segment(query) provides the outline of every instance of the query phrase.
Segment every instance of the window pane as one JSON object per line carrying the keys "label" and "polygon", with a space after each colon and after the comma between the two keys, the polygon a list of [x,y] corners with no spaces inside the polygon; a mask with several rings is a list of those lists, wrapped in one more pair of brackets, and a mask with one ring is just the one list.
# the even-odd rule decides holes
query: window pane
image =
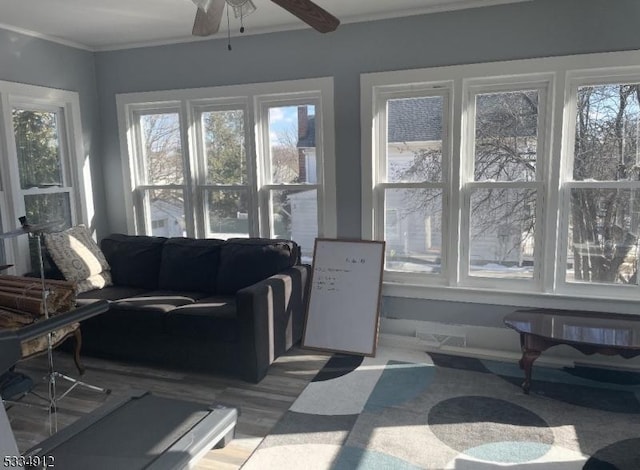
{"label": "window pane", "polygon": [[249,224],[248,195],[247,191],[216,190],[206,192],[207,210],[209,222],[207,237],[220,238],[249,237]]}
{"label": "window pane", "polygon": [[156,236],[173,237],[177,236],[179,237],[186,236],[186,231],[184,207],[184,198],[182,190],[157,189],[146,190],[145,198],[145,202],[151,222],[151,227],[147,227],[147,234]]}
{"label": "window pane", "polygon": [[583,282],[637,284],[638,224],[640,217],[640,191],[608,189],[571,189],[571,208],[566,275],[567,282]]}
{"label": "window pane", "polygon": [[202,121],[206,158],[205,162],[206,168],[206,181],[210,184],[244,184],[247,180],[245,145],[244,112],[240,110],[206,112],[202,114]]}
{"label": "window pane", "polygon": [[271,183],[275,184],[282,183],[316,183],[316,146],[315,142],[316,124],[315,105],[310,105],[270,107],[268,112],[269,120],[269,137],[270,153]]}
{"label": "window pane", "polygon": [[271,191],[271,217],[272,231],[275,237],[293,240],[301,247],[303,257],[306,261],[310,261],[312,257],[315,239],[318,235],[317,196],[317,190],[310,190],[306,191]]}
{"label": "window pane", "polygon": [[573,180],[636,180],[640,179],[640,150],[638,143],[640,136],[639,84],[626,84],[624,85],[604,85],[579,87],[577,95],[575,151],[573,170]]}
{"label": "window pane", "polygon": [[63,192],[64,193],[41,194],[24,196],[25,208],[26,216],[29,223],[33,225],[42,224],[50,222],[60,222],[60,225],[55,228],[61,230],[72,226],[72,221],[71,214],[70,197],[69,193]]}
{"label": "window pane", "polygon": [[497,181],[534,181],[536,174],[536,158],[538,130],[538,91],[524,91],[482,94],[476,96],[475,151],[475,164],[474,175],[476,181],[490,180]]}
{"label": "window pane", "polygon": [[142,131],[142,142],[144,150],[144,184],[153,185],[182,184],[184,180],[183,160],[179,118],[178,113],[143,114],[140,119]]}
{"label": "window pane", "polygon": [[21,188],[25,189],[34,187],[53,186],[63,186],[63,182],[58,123],[58,116],[55,112],[33,111],[13,109],[13,120]]}
{"label": "window pane", "polygon": [[388,100],[387,105],[387,182],[417,182],[421,181],[440,182],[442,178],[443,101],[443,97],[430,97]]}
{"label": "window pane", "polygon": [[442,189],[386,189],[385,194],[385,217],[386,269],[398,271],[441,273],[442,224]]}
{"label": "window pane", "polygon": [[471,197],[470,246],[470,275],[515,279],[522,278],[533,278],[536,191],[527,189],[476,189]]}

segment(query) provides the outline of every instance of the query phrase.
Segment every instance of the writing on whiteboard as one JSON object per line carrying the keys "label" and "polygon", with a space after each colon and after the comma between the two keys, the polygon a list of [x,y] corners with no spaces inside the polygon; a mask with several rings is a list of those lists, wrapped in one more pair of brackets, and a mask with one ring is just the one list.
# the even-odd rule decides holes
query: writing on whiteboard
{"label": "writing on whiteboard", "polygon": [[345,273],[350,273],[351,269],[339,268],[332,268],[316,267],[316,274],[314,277],[314,288],[319,291],[336,292],[340,291],[338,279]]}

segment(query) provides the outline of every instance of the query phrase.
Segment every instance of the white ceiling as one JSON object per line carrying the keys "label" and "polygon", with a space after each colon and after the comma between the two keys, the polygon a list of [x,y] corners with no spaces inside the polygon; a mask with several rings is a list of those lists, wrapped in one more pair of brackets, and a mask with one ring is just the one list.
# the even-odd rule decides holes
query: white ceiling
{"label": "white ceiling", "polygon": [[[110,50],[143,45],[162,44],[198,40],[190,35],[196,8],[191,0],[2,0],[0,4],[0,28],[19,32],[90,50]],[[439,11],[485,6],[529,0],[313,0],[319,5],[340,19],[343,24],[347,23],[421,14]],[[298,19],[269,0],[253,0],[257,8],[256,12],[245,18],[246,35],[303,28],[308,27]],[[240,24],[231,13],[231,35],[237,35]],[[222,37],[227,34],[226,19],[225,15],[218,33],[215,37]]]}

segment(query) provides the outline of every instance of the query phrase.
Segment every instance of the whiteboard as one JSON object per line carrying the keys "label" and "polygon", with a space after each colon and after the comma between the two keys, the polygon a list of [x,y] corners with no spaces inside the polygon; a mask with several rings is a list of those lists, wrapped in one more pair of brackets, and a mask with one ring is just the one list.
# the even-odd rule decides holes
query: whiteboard
{"label": "whiteboard", "polygon": [[342,240],[338,239],[316,239],[315,243],[311,282],[302,346],[307,348],[366,355],[371,356],[375,355],[379,318],[379,312],[385,245],[384,241]]}

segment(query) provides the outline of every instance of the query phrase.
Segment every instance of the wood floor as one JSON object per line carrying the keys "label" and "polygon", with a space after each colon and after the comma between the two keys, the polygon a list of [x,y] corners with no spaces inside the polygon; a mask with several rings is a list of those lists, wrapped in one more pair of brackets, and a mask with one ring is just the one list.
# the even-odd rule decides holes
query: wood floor
{"label": "wood floor", "polygon": [[[113,397],[124,396],[131,390],[147,390],[159,395],[210,404],[214,403],[236,407],[240,413],[236,429],[235,439],[223,449],[211,450],[200,460],[195,468],[202,470],[218,470],[237,469],[244,463],[317,372],[328,359],[328,355],[294,348],[286,355],[280,358],[272,365],[267,376],[257,385],[226,377],[176,371],[84,357],[83,362],[87,370],[81,380],[102,387],[111,389]],[[48,412],[41,406],[44,402],[33,396],[29,395],[20,401],[38,406],[13,405],[7,410],[20,451],[25,451],[49,436]],[[77,387],[58,403],[57,423],[59,431],[80,417],[98,407],[109,397],[105,394]],[[44,378],[48,369],[46,355],[18,363],[17,370],[28,374],[36,384],[35,391],[40,395],[47,397],[47,387]],[[55,351],[54,356],[55,369],[63,374],[78,377],[71,355]],[[57,396],[69,387],[69,382],[57,379]]]}

